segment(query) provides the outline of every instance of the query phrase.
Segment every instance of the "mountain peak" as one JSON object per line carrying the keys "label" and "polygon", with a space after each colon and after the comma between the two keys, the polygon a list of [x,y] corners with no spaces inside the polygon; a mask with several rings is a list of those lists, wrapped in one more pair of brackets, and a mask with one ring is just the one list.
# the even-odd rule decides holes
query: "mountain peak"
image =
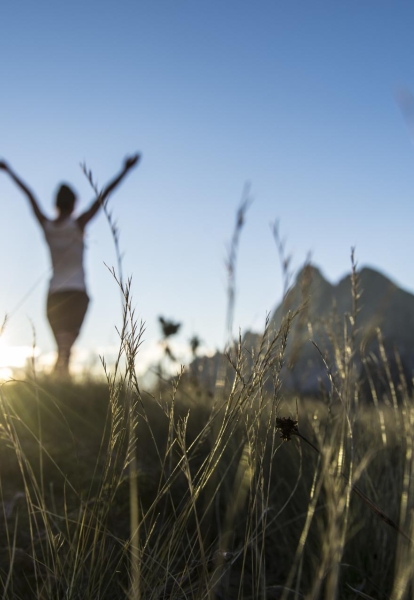
{"label": "mountain peak", "polygon": [[[334,367],[337,355],[336,347],[341,349],[339,355],[344,351],[344,328],[349,321],[347,315],[354,314],[352,279],[350,272],[337,283],[333,284],[326,280],[320,269],[313,265],[306,265],[298,272],[295,283],[286,298],[280,303],[273,314],[271,322],[274,328],[278,329],[286,312],[304,306],[293,325],[288,342],[286,361],[290,365],[285,371],[285,383],[298,391],[315,391],[320,381],[326,379],[326,373],[312,345],[308,343],[310,334],[312,339],[324,353],[330,365]],[[410,381],[414,367],[414,295],[403,290],[381,272],[371,267],[364,267],[358,273],[359,287],[358,312],[356,321],[355,360],[359,362],[362,374],[362,361],[368,357],[378,356],[381,365],[378,343],[378,329],[381,330],[384,346],[390,363],[395,362],[395,349],[398,353]]]}
{"label": "mountain peak", "polygon": [[307,263],[298,271],[295,280],[296,283],[303,282],[303,280],[308,278],[312,280],[328,282],[322,273],[319,267],[311,263]]}

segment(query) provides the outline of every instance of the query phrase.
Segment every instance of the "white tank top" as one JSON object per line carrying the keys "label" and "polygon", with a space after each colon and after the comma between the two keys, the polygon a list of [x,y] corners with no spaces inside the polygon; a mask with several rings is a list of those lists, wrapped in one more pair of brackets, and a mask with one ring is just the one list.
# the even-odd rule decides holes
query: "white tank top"
{"label": "white tank top", "polygon": [[81,291],[86,291],[85,276],[83,264],[84,242],[84,238],[83,233],[75,219],[70,217],[58,223],[47,220],[43,225],[46,241],[50,251],[53,273],[49,287],[49,293],[74,290]]}

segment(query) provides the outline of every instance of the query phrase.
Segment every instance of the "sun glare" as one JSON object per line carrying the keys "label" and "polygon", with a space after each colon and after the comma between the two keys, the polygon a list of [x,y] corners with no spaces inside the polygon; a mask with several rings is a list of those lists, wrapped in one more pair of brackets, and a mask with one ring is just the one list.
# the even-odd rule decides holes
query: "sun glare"
{"label": "sun glare", "polygon": [[9,377],[13,368],[24,368],[28,359],[32,357],[37,357],[39,354],[39,349],[36,347],[34,348],[30,346],[16,346],[8,345],[6,337],[0,337],[0,378],[3,379]]}
{"label": "sun glare", "polygon": [[10,368],[0,368],[0,381],[6,381],[12,379],[14,374],[12,369]]}

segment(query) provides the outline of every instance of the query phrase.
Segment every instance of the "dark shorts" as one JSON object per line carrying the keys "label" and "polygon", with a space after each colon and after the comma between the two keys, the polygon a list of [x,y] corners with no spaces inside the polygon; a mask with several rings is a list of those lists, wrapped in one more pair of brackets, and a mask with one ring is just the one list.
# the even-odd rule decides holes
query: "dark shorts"
{"label": "dark shorts", "polygon": [[88,295],[83,291],[74,291],[55,292],[48,295],[47,302],[47,317],[54,334],[61,332],[70,332],[78,334],[82,325],[87,309],[89,302]]}

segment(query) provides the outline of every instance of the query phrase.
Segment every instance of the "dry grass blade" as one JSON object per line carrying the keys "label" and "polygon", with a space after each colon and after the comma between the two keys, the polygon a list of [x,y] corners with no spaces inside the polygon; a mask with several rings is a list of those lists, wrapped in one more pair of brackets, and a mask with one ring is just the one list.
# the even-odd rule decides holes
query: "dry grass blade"
{"label": "dry grass blade", "polygon": [[348,584],[348,588],[359,597],[364,599],[367,600],[377,600],[377,599],[355,588]]}
{"label": "dry grass blade", "polygon": [[[309,440],[299,432],[298,425],[298,421],[293,419],[290,417],[278,417],[276,420],[276,428],[280,431],[283,441],[290,441],[293,436],[297,436],[305,442],[321,456],[321,451]],[[413,544],[413,541],[394,521],[354,484],[353,483],[351,489],[378,517],[395,530],[409,542]],[[342,474],[343,478],[347,480],[346,476]]]}
{"label": "dry grass blade", "polygon": [[250,194],[250,185],[246,184],[243,191],[241,203],[237,211],[235,225],[232,237],[229,245],[225,264],[227,272],[227,300],[226,329],[227,337],[226,342],[231,342],[232,336],[236,291],[236,270],[238,249],[239,245],[241,232],[244,225],[247,211],[252,202]]}

